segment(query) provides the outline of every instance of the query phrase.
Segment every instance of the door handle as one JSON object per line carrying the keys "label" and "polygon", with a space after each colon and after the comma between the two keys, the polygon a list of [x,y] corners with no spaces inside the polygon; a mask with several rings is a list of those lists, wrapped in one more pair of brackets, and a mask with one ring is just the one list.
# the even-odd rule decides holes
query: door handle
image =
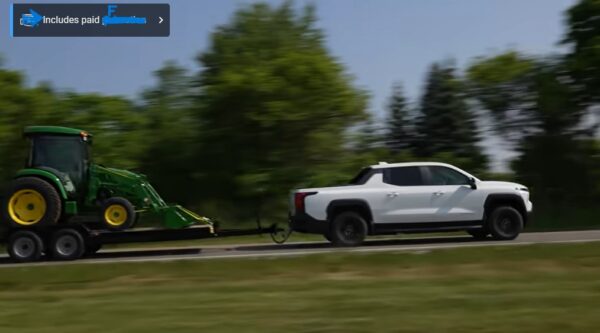
{"label": "door handle", "polygon": [[444,192],[438,191],[437,192],[433,192],[433,195],[438,196],[440,196],[444,194]]}
{"label": "door handle", "polygon": [[396,192],[391,192],[386,195],[389,197],[397,197],[399,194]]}

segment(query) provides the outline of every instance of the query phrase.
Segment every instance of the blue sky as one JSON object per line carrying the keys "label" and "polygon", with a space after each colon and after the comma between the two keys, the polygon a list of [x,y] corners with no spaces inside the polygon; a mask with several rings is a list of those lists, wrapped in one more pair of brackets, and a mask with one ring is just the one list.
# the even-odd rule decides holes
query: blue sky
{"label": "blue sky", "polygon": [[[432,62],[453,58],[462,67],[476,56],[493,54],[511,48],[534,54],[542,54],[561,51],[558,44],[563,32],[563,12],[576,1],[570,0],[321,0],[311,2],[316,4],[320,27],[325,31],[329,49],[356,79],[356,84],[371,93],[370,110],[381,118],[393,82],[403,82],[408,96],[413,99],[418,98],[427,68]],[[134,96],[153,83],[152,72],[157,69],[167,60],[172,59],[194,71],[200,70],[194,59],[200,51],[207,49],[209,33],[218,25],[226,23],[236,9],[253,1],[231,0],[198,0],[154,1],[142,0],[141,2],[171,2],[171,36],[167,38],[9,38],[8,13],[10,2],[2,1],[0,13],[0,53],[4,57],[5,67],[26,71],[29,84],[50,80],[57,89]],[[298,8],[307,1],[295,1]],[[58,2],[84,2],[63,0]]]}

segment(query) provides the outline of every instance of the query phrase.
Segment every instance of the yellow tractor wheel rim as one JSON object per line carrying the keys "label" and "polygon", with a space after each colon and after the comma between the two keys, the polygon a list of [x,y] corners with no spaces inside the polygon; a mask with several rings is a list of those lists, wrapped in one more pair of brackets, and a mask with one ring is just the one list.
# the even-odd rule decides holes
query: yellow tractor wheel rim
{"label": "yellow tractor wheel rim", "polygon": [[127,211],[124,206],[118,204],[114,204],[107,207],[104,214],[105,220],[107,223],[113,226],[120,226],[126,222],[128,216]]}
{"label": "yellow tractor wheel rim", "polygon": [[11,196],[8,205],[9,214],[12,220],[18,224],[23,225],[32,225],[38,223],[45,215],[47,206],[44,197],[37,191],[30,189],[24,189],[16,192]]}

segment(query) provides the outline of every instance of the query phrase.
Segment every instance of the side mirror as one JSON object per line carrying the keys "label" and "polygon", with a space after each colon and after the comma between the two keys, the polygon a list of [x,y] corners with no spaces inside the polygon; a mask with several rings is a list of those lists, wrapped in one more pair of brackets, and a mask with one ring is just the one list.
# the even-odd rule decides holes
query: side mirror
{"label": "side mirror", "polygon": [[468,180],[468,184],[470,185],[471,189],[477,189],[477,187],[475,179],[472,177],[471,176]]}

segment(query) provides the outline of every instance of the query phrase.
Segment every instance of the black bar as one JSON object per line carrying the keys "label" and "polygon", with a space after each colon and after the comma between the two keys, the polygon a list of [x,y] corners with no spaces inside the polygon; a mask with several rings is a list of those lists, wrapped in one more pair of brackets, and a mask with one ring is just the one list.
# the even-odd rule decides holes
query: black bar
{"label": "black bar", "polygon": [[243,236],[251,235],[266,234],[272,233],[275,229],[275,227],[269,227],[269,228],[247,229],[226,229],[217,231],[216,234],[219,237]]}
{"label": "black bar", "polygon": [[163,37],[170,36],[170,5],[157,3],[149,4],[113,3],[79,4],[63,4],[18,3],[12,4],[11,31],[13,37]]}
{"label": "black bar", "polygon": [[119,232],[103,231],[94,233],[90,236],[97,242],[103,244],[131,243],[142,242],[155,242],[166,241],[187,240],[207,238],[213,238],[217,236],[206,226],[200,226],[198,227],[192,227],[181,229],[143,229],[139,230],[133,229]]}
{"label": "black bar", "polygon": [[219,230],[218,232],[212,233],[209,227],[205,226],[192,226],[192,227],[180,229],[132,229],[124,231],[110,232],[112,231],[91,231],[90,236],[94,241],[103,244],[131,243],[142,242],[154,242],[169,241],[203,239],[210,238],[255,235],[267,233],[271,233],[275,227],[255,229],[229,229]]}

